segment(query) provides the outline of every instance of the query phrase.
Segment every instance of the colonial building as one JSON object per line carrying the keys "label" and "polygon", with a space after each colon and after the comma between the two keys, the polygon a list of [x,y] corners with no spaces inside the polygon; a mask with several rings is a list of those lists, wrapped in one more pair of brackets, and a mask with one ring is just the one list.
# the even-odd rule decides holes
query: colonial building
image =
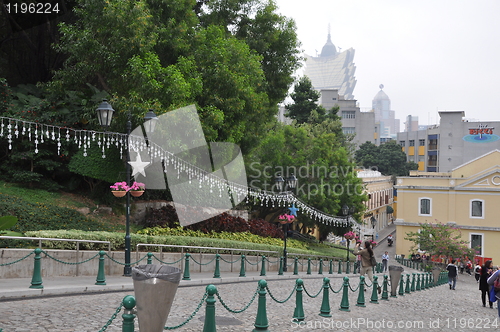
{"label": "colonial building", "polygon": [[462,238],[470,243],[470,247],[479,247],[478,256],[484,258],[492,258],[494,262],[500,262],[500,252],[497,247],[500,242],[500,224],[498,220],[500,213],[500,150],[493,150],[447,172],[428,172],[412,171],[409,177],[398,177],[396,188],[397,192],[398,208],[396,224],[396,253],[409,255],[412,242],[404,239],[407,233],[417,231],[422,223],[439,223],[451,225],[460,229]]}

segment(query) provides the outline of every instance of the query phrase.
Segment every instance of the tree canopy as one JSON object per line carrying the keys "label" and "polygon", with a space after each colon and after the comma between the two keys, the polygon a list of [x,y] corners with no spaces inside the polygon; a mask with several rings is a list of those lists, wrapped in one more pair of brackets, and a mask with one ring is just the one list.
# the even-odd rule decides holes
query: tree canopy
{"label": "tree canopy", "polygon": [[358,164],[368,169],[376,168],[380,172],[385,175],[404,176],[408,175],[410,170],[414,170],[418,169],[418,165],[413,162],[407,162],[405,153],[401,149],[400,145],[393,141],[389,141],[378,146],[368,141],[360,145],[359,149],[355,153],[355,159]]}

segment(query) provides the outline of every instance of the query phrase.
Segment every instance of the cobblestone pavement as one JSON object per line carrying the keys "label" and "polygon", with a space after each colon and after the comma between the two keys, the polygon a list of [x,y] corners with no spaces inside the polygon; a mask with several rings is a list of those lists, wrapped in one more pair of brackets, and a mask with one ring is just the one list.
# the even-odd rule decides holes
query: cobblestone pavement
{"label": "cobblestone pavement", "polygon": [[[312,299],[304,292],[304,306],[305,320],[299,324],[292,321],[295,305],[295,294],[285,303],[277,303],[267,295],[267,317],[269,321],[269,331],[283,332],[296,331],[435,331],[462,331],[499,329],[496,305],[494,309],[482,307],[479,290],[474,276],[460,275],[455,292],[445,285],[415,292],[387,300],[379,300],[378,304],[369,303],[371,288],[365,294],[366,307],[355,306],[359,292],[349,292],[350,311],[339,311],[342,292],[336,294],[330,293],[331,318],[325,318],[318,315],[321,307],[322,295]],[[64,296],[0,302],[0,328],[5,332],[31,332],[36,331],[59,332],[69,332],[100,331],[116,311],[125,295],[132,292],[117,292],[104,294]],[[193,313],[205,291],[205,286],[179,288],[177,292],[166,326],[175,326],[183,322]],[[231,313],[216,300],[217,331],[250,331],[254,329],[257,307],[257,299],[242,313]],[[229,308],[235,311],[242,309],[249,303],[257,288],[257,282],[234,284],[222,284],[217,287],[221,298]],[[287,299],[294,287],[294,280],[282,280],[268,282],[268,288],[274,298],[281,301]],[[203,331],[204,304],[192,320],[175,331]],[[310,295],[316,295],[321,289],[322,279],[304,279],[304,287]],[[121,311],[106,331],[121,331]],[[337,275],[330,276],[333,291],[337,291],[341,288],[342,278]],[[357,288],[359,278],[351,278],[352,287]],[[405,273],[410,273],[414,271],[405,268]],[[136,320],[136,332],[138,327]]]}

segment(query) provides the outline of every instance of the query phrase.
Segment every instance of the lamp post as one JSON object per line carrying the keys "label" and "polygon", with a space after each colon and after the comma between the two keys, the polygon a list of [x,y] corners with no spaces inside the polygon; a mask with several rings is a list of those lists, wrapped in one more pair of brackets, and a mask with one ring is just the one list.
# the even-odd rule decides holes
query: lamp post
{"label": "lamp post", "polygon": [[[296,188],[298,180],[293,173],[285,180],[279,172],[275,180],[275,184],[280,193],[285,192],[287,188],[292,190]],[[287,251],[286,247],[288,234],[289,224],[293,223],[293,219],[289,219],[285,222],[281,221],[283,230],[284,234],[284,238],[283,261],[283,272],[287,272]],[[296,216],[296,209],[293,204],[293,207],[288,209],[291,211],[292,215]]]}
{"label": "lamp post", "polygon": [[[342,213],[345,217],[346,215],[346,220],[348,223],[349,219],[349,216],[354,213],[354,207],[350,207],[346,204],[345,203],[342,207]],[[350,239],[346,239],[347,243],[346,254],[346,261],[348,262],[350,261],[349,254],[349,249]]]}
{"label": "lamp post", "polygon": [[[132,268],[130,264],[131,260],[130,256],[131,250],[130,227],[130,191],[126,191],[126,224],[125,247],[125,257],[124,276],[131,276],[131,272]],[[100,125],[106,130],[110,125],[114,111],[110,104],[104,99],[97,109],[97,113]],[[156,123],[158,119],[152,110],[149,110],[144,119],[146,121],[144,125],[146,134],[151,133],[154,131]],[[127,143],[126,155],[126,180],[127,186],[131,186],[131,176],[130,153],[129,144]],[[126,128],[127,131],[126,136],[127,142],[131,133],[131,114],[128,110]]]}

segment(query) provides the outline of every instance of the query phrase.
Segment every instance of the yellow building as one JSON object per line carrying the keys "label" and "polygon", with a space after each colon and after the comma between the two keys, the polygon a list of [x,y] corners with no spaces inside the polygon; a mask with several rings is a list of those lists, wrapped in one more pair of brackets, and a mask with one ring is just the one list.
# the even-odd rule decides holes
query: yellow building
{"label": "yellow building", "polygon": [[449,224],[459,228],[463,239],[469,242],[471,247],[480,246],[480,252],[478,256],[485,258],[492,258],[494,265],[500,265],[500,252],[498,245],[500,238],[500,150],[495,150],[468,162],[446,173],[412,171],[408,177],[398,177],[396,186],[398,203],[398,210],[396,223],[396,253],[409,255],[413,243],[404,239],[407,233],[417,231],[421,223],[436,223]]}

